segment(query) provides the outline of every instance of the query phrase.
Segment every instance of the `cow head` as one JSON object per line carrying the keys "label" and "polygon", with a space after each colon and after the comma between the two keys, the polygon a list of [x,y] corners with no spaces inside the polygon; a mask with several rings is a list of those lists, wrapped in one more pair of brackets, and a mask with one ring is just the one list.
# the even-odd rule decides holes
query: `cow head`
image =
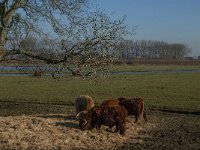
{"label": "cow head", "polygon": [[88,130],[92,129],[91,122],[86,119],[80,119],[79,122],[79,126],[82,131],[87,130]]}
{"label": "cow head", "polygon": [[98,107],[93,107],[92,109],[86,112],[83,112],[84,115],[81,115],[81,118],[79,115],[79,126],[82,131],[85,130],[89,130],[95,127],[98,120],[98,118],[101,114],[101,109]]}
{"label": "cow head", "polygon": [[89,111],[84,110],[86,111],[83,111],[79,112],[76,116],[76,120],[78,120],[82,118],[86,118],[85,117],[88,112]]}
{"label": "cow head", "polygon": [[77,120],[79,120],[79,126],[82,131],[85,130],[91,129],[92,127],[91,123],[92,121],[92,117],[91,112],[85,111],[81,111],[83,112],[79,112],[76,117]]}

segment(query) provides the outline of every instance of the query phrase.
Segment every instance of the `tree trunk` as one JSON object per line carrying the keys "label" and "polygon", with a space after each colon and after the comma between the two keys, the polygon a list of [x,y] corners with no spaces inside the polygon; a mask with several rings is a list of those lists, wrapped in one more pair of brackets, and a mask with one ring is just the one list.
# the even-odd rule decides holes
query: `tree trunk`
{"label": "tree trunk", "polygon": [[7,39],[7,32],[5,28],[4,30],[2,26],[0,29],[0,50],[4,50]]}
{"label": "tree trunk", "polygon": [[10,8],[8,10],[7,6],[8,8],[7,4],[8,6],[8,0],[4,0],[1,4],[0,2],[0,12],[1,16],[0,25],[0,50],[4,50],[7,39],[7,35],[8,33],[7,28],[9,25],[10,21],[12,17],[15,13],[18,8],[20,8],[21,2],[22,1],[14,1]]}

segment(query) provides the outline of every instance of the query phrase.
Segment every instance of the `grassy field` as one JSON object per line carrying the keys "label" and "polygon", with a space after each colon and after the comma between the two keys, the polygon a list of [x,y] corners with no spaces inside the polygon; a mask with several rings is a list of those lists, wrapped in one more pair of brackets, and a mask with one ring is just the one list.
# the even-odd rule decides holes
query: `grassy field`
{"label": "grassy field", "polygon": [[53,80],[52,78],[44,77],[40,78],[26,77],[0,77],[0,101],[28,102],[51,103],[58,103],[62,104],[65,103],[69,104],[73,104],[76,97],[81,94],[85,94],[89,95],[94,99],[96,103],[100,103],[102,100],[122,96],[140,97],[144,97],[145,105],[152,108],[165,108],[192,111],[200,111],[200,73],[177,73],[175,74],[160,74],[152,75],[154,74],[144,75],[113,75],[106,78],[97,78],[92,80],[79,78],[64,78],[59,81]]}
{"label": "grassy field", "polygon": [[114,65],[109,67],[111,71],[119,72],[121,71],[125,71],[129,72],[134,71],[154,71],[169,70],[169,71],[174,70],[200,70],[200,65],[157,65],[153,64],[155,65],[141,64],[134,64],[130,65],[126,64],[123,64],[119,65]]}

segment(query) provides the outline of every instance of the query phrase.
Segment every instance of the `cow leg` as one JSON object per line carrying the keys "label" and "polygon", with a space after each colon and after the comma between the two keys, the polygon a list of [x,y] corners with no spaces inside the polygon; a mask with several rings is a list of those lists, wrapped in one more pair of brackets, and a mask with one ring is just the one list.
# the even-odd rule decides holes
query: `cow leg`
{"label": "cow leg", "polygon": [[100,124],[98,119],[95,120],[94,118],[95,122],[94,120],[95,123],[94,124],[96,129],[99,130],[100,130],[101,126],[101,124]]}
{"label": "cow leg", "polygon": [[147,116],[145,112],[145,110],[143,113],[143,117],[146,123],[148,121]]}
{"label": "cow leg", "polygon": [[143,109],[140,114],[140,121],[142,121],[143,115]]}
{"label": "cow leg", "polygon": [[124,135],[125,129],[125,122],[120,119],[117,119],[116,122],[116,128],[115,132],[118,132],[118,130],[120,134],[123,135]]}
{"label": "cow leg", "polygon": [[120,132],[118,132],[122,135],[126,134],[125,133],[125,122],[121,122],[119,126],[119,127]]}
{"label": "cow leg", "polygon": [[119,125],[116,124],[116,128],[114,132],[118,132],[119,130]]}
{"label": "cow leg", "polygon": [[138,123],[140,116],[137,114],[135,117],[135,123]]}
{"label": "cow leg", "polygon": [[100,124],[97,124],[96,127],[97,130],[100,130],[101,126]]}
{"label": "cow leg", "polygon": [[118,132],[122,135],[126,134],[125,133],[125,128],[123,126],[121,129],[120,127],[120,132]]}
{"label": "cow leg", "polygon": [[119,124],[120,126],[120,121],[118,117],[116,119],[116,127],[115,132],[118,132],[120,128]]}

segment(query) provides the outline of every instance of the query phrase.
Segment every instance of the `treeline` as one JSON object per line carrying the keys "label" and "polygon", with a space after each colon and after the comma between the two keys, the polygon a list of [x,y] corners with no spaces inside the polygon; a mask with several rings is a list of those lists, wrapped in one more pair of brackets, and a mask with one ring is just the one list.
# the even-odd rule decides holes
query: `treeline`
{"label": "treeline", "polygon": [[191,52],[191,49],[186,45],[178,43],[168,43],[163,41],[159,41],[141,40],[135,40],[137,41],[129,40],[123,40],[125,41],[121,41],[116,47],[120,52],[119,54],[119,58],[126,59],[134,58],[153,59],[183,59],[187,54]]}
{"label": "treeline", "polygon": [[[191,52],[191,50],[187,45],[179,43],[169,43],[162,41],[141,40],[121,40],[121,41],[113,46],[108,48],[110,52],[107,54],[118,59],[132,59],[136,58],[147,59],[174,59],[179,60],[184,58],[187,54]],[[20,48],[28,50],[31,50],[37,53],[38,52],[42,52],[46,54],[46,55],[51,54],[58,55],[62,55],[62,51],[63,45],[64,43],[65,48],[69,48],[73,46],[74,45],[69,42],[63,42],[56,40],[39,39],[33,38],[27,38],[20,43]],[[98,45],[95,47],[94,45],[94,53],[98,54]]]}

